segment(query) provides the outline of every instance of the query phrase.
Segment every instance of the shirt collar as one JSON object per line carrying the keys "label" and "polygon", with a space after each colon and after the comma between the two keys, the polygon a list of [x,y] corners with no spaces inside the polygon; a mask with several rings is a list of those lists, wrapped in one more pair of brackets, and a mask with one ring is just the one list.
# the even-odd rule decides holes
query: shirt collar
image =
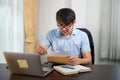
{"label": "shirt collar", "polygon": [[72,33],[71,35],[75,36],[77,33],[76,28],[73,28]]}

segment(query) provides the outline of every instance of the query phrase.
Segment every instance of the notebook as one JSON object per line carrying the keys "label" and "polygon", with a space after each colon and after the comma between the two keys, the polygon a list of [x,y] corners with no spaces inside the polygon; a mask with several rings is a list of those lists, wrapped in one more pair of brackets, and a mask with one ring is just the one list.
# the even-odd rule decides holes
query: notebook
{"label": "notebook", "polygon": [[57,66],[54,66],[53,68],[60,73],[64,75],[68,75],[75,74],[81,72],[87,72],[91,71],[91,68],[80,65],[71,66],[67,65],[61,65]]}
{"label": "notebook", "polygon": [[21,53],[9,52],[4,52],[4,56],[8,65],[8,68],[12,74],[19,74],[28,75],[35,76],[39,76],[43,77],[50,73],[52,70],[53,72],[53,67],[52,69],[49,65],[41,64],[41,62],[40,55],[36,54]]}

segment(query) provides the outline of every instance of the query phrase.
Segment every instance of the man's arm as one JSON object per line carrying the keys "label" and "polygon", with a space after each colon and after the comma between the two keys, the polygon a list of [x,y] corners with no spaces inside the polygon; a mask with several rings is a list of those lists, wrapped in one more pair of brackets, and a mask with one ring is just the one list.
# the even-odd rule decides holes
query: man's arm
{"label": "man's arm", "polygon": [[67,58],[66,64],[71,65],[78,65],[79,64],[84,65],[88,65],[92,64],[91,53],[89,52],[84,52],[86,53],[82,53],[83,57],[84,58],[80,58],[76,56],[70,57]]}

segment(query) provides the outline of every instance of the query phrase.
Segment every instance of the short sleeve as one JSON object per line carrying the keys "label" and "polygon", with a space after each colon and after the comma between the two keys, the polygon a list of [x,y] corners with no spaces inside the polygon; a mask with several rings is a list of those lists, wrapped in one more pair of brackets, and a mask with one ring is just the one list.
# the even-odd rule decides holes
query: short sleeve
{"label": "short sleeve", "polygon": [[84,33],[82,39],[83,37],[82,41],[82,45],[81,50],[82,54],[84,52],[90,52],[91,51],[89,41],[88,37],[86,33]]}

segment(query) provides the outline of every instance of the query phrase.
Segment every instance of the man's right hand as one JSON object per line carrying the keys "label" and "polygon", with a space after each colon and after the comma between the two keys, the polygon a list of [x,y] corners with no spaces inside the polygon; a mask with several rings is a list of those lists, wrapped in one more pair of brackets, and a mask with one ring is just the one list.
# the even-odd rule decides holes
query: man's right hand
{"label": "man's right hand", "polygon": [[46,53],[47,53],[47,49],[43,46],[39,44],[39,45],[36,46],[35,51],[37,53],[42,55]]}

